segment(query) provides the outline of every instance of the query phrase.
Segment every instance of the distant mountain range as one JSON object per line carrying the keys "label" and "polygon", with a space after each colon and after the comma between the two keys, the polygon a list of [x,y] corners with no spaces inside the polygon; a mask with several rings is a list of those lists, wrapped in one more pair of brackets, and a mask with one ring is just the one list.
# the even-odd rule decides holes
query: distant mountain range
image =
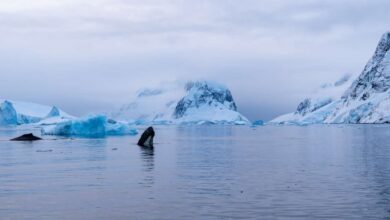
{"label": "distant mountain range", "polygon": [[[295,112],[280,116],[269,122],[271,124],[296,124],[300,125],[309,124],[334,123],[390,123],[390,32],[384,34],[380,40],[374,54],[367,64],[362,72],[355,80],[349,75],[344,76],[335,83],[325,84],[315,92],[299,104]],[[99,117],[91,119],[101,119],[103,125],[123,129],[123,124],[192,124],[198,125],[203,124],[218,124],[239,125],[250,124],[249,120],[239,112],[231,92],[227,87],[216,82],[208,81],[196,81],[182,84],[178,83],[166,84],[157,88],[140,90],[134,99],[120,109],[108,114],[106,118]],[[48,106],[32,103],[0,99],[0,126],[29,124],[33,123],[41,125],[52,125],[77,119],[54,106]],[[80,120],[75,124],[93,121],[89,120]],[[115,124],[120,120],[122,124]],[[70,127],[67,124],[64,128]]]}

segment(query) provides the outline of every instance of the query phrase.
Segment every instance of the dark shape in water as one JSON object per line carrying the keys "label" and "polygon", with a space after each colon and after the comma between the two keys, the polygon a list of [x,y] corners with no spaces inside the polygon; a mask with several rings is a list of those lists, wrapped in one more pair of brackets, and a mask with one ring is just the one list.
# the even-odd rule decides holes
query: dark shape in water
{"label": "dark shape in water", "polygon": [[11,139],[11,141],[33,141],[42,140],[42,138],[34,136],[32,133],[28,133],[30,134],[25,134],[21,136]]}
{"label": "dark shape in water", "polygon": [[153,127],[148,127],[142,135],[138,142],[138,144],[139,146],[153,148],[153,141],[155,134]]}

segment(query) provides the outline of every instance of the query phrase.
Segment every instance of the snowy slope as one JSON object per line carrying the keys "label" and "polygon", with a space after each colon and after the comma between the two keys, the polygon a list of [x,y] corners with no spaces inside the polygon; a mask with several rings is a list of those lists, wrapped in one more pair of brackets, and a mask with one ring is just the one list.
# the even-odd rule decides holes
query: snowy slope
{"label": "snowy slope", "polygon": [[13,122],[1,123],[1,119],[0,120],[0,125],[13,125],[22,124],[35,123],[47,118],[55,117],[68,118],[74,118],[72,116],[54,106],[48,106],[29,102],[25,102],[8,100],[0,99],[1,106],[7,106],[8,111],[2,110],[0,112],[0,118],[2,118],[4,118],[7,114],[10,118],[10,112],[15,111],[16,115],[14,115],[16,123]]}
{"label": "snowy slope", "polygon": [[118,120],[123,120],[141,124],[231,124],[245,124],[250,122],[243,116],[237,112],[237,108],[230,91],[227,87],[211,81],[199,81],[195,82],[189,82],[184,85],[179,83],[165,85],[157,89],[146,89],[140,91],[134,101],[129,104],[124,106],[118,111],[111,114],[112,117]]}
{"label": "snowy slope", "polygon": [[315,91],[307,98],[302,101],[297,107],[296,111],[292,113],[287,114],[277,117],[268,123],[275,124],[305,124],[322,123],[328,116],[332,111],[336,102],[341,98],[345,90],[351,85],[352,81],[351,75],[344,75],[343,77],[334,83],[329,83],[325,84]]}
{"label": "snowy slope", "polygon": [[177,104],[181,97],[185,95],[185,92],[182,88],[180,83],[173,83],[171,84],[165,84],[156,89],[144,89],[139,91],[133,99],[131,103],[123,106],[117,111],[110,114],[111,117],[117,120],[129,121],[138,124],[150,123],[161,124],[172,123],[172,114],[174,111]]}
{"label": "snowy slope", "polygon": [[302,124],[325,123],[390,123],[390,36],[390,32],[384,34],[380,40],[374,54],[365,67],[363,71],[355,81],[341,94],[339,98],[328,100],[329,96],[320,95],[319,98],[306,100],[299,105],[296,112],[281,116],[271,121],[270,123],[285,124]]}

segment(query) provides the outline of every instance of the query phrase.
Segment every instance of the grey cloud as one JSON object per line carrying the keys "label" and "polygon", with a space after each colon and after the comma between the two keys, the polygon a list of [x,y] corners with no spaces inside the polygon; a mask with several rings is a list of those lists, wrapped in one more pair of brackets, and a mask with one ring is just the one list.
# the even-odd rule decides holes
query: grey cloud
{"label": "grey cloud", "polygon": [[296,1],[272,0],[215,0],[211,1],[157,0],[140,1],[130,0],[69,1],[59,0],[59,4],[29,8],[30,1],[25,0],[27,5],[19,10],[0,10],[0,93],[7,98],[57,104],[72,113],[81,115],[93,111],[103,111],[126,102],[138,89],[147,85],[167,81],[207,78],[218,80],[230,86],[241,110],[252,118],[270,119],[280,113],[292,111],[304,96],[325,82],[332,82],[345,73],[358,73],[372,53],[381,34],[389,29],[390,15],[387,10],[390,6],[390,2],[383,0],[372,1],[358,0],[326,0],[322,1],[306,0]]}

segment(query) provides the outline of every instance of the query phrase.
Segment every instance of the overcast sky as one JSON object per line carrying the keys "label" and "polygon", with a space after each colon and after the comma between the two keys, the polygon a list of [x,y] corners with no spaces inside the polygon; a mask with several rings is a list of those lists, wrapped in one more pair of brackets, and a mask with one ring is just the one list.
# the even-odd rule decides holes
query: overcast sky
{"label": "overcast sky", "polygon": [[143,87],[152,87],[160,83],[178,80],[201,79],[216,80],[229,86],[241,112],[251,119],[270,119],[280,114],[293,111],[300,100],[323,83],[335,81],[346,73],[359,74],[372,54],[381,35],[390,29],[390,0],[195,0],[33,0],[0,0],[0,98],[35,102],[59,106],[69,113],[77,115],[110,110],[128,102],[134,92]]}

